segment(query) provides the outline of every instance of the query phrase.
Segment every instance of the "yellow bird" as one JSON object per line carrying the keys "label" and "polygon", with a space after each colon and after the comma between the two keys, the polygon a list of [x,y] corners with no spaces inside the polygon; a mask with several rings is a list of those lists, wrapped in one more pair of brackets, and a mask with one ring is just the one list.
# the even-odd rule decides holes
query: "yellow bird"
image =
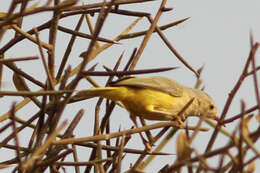
{"label": "yellow bird", "polygon": [[192,103],[185,111],[182,115],[185,118],[191,116],[204,117],[219,120],[217,113],[217,109],[215,104],[213,100],[204,92],[200,90],[186,87],[169,78],[161,77],[128,77],[111,83],[109,86],[102,88],[93,88],[85,90],[79,92],[71,98],[70,102],[74,102],[94,97],[101,97],[109,99],[115,101],[120,101],[129,112],[133,120],[138,116],[145,119],[152,120],[171,120],[175,119],[178,114],[190,100],[194,98]]}

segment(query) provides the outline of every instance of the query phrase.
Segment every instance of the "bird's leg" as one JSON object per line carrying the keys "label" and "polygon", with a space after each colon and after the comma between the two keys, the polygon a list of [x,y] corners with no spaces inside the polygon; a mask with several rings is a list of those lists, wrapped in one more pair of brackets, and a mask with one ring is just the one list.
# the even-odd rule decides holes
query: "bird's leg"
{"label": "bird's leg", "polygon": [[[147,143],[147,141],[143,136],[141,132],[139,134],[142,140],[147,152],[151,152],[152,151],[152,147],[148,141]],[[135,116],[131,114],[130,117],[136,127],[137,129],[138,127],[138,125],[136,120],[136,116]]]}
{"label": "bird's leg", "polygon": [[[154,142],[152,135],[150,132],[151,131],[145,131],[147,137],[149,141],[149,143],[152,147],[153,146],[153,142]],[[142,124],[142,126],[146,126],[146,123],[144,119],[145,118],[139,117]]]}

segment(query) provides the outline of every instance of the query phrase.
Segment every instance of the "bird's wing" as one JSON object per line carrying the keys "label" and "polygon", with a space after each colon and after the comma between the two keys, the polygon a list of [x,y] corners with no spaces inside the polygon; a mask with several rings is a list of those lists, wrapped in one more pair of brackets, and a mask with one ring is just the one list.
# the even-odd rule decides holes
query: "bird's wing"
{"label": "bird's wing", "polygon": [[184,86],[180,84],[175,81],[165,77],[153,76],[155,77],[136,77],[138,78],[133,77],[129,78],[121,79],[117,81],[111,83],[110,86],[127,86],[132,87],[145,88],[157,90],[164,92],[173,96],[178,97],[182,96],[185,86]]}

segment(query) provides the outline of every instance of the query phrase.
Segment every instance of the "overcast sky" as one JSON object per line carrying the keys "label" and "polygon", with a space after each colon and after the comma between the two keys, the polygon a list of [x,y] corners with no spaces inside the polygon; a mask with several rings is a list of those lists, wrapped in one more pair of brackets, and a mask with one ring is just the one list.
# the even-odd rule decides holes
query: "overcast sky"
{"label": "overcast sky", "polygon": [[[168,39],[185,59],[196,69],[205,66],[202,76],[206,92],[214,99],[218,107],[219,113],[221,112],[229,93],[238,79],[250,51],[249,35],[251,31],[254,37],[255,41],[260,41],[260,1],[256,0],[247,1],[243,0],[212,0],[214,1],[202,0],[191,1],[185,0],[168,0],[167,6],[175,9],[162,15],[159,25],[163,25],[183,18],[190,17],[190,19],[179,26],[169,29],[164,32]],[[181,67],[177,70],[155,75],[166,76],[190,87],[194,86],[196,79],[193,73],[177,60],[158,36],[154,34],[146,48],[136,69],[176,66]],[[142,38],[138,38],[120,42],[123,44],[117,45],[101,54],[88,66],[100,62],[96,70],[103,70],[101,65],[106,65],[112,68],[120,54],[125,50],[124,64],[126,63],[134,48],[140,45]],[[95,100],[81,102],[78,107],[72,106],[67,108],[74,111],[67,113],[68,117],[63,118],[71,120],[73,115],[81,108],[85,108],[87,112],[76,132],[77,137],[88,136],[92,134],[86,132],[92,128],[93,115]],[[110,15],[107,20],[101,34],[103,37],[112,38],[122,32],[124,28],[136,19],[123,16]],[[251,78],[243,84],[230,109],[229,114],[230,116],[240,112],[240,102],[242,98],[245,101],[248,108],[254,106],[256,102],[254,95],[253,83]],[[25,41],[6,53],[6,57],[21,57],[25,56],[40,55],[36,47],[28,47],[30,41]],[[116,124],[113,127],[116,132],[121,125],[121,129],[127,129],[133,125],[128,116],[126,111],[121,108],[117,107],[110,120]],[[150,12],[154,15],[160,4],[160,0],[135,7],[134,5],[125,6],[119,7],[125,9]],[[86,50],[88,43],[85,39],[80,39],[76,43],[73,51],[71,64],[75,67],[78,61],[78,57],[81,52]],[[20,66],[26,68],[31,67],[31,74],[40,78],[45,76],[42,66],[40,61],[33,66],[28,63],[24,63]],[[59,37],[56,57],[62,57],[68,40],[70,36],[60,33]],[[50,14],[44,14],[41,22],[38,15],[29,19],[24,18],[28,25],[24,26],[26,30],[38,25],[42,22],[47,20]],[[175,156],[157,158],[155,166],[155,164],[147,168],[147,173],[158,169],[158,164],[173,163]],[[202,153],[213,130],[209,132],[201,133],[197,138],[202,139],[203,143],[199,143],[200,140],[194,143],[195,148],[203,148]],[[23,99],[8,99],[0,100],[0,105],[5,105],[4,109],[0,109],[0,116],[7,111],[14,100],[18,101]],[[61,25],[72,28],[73,29],[79,16],[61,21]],[[11,76],[10,71],[6,69],[4,78],[5,84],[5,89],[12,90],[13,86],[8,83],[8,80]],[[148,23],[146,19],[142,20],[133,31],[146,30]],[[166,152],[175,153],[175,137],[163,151]],[[0,11],[7,11],[9,3],[9,1],[1,1]],[[41,39],[47,42],[48,38],[47,31],[40,33]],[[136,158],[131,156],[128,163],[124,163],[125,170],[129,167],[129,163]],[[260,51],[258,51],[256,59],[258,66],[260,63]],[[94,78],[102,84],[105,84],[103,78]],[[219,146],[223,146],[223,140],[216,141]],[[7,35],[0,47],[10,38]],[[136,143],[130,143],[128,147],[136,147]],[[256,165],[258,170],[260,170],[259,159]],[[16,113],[23,116],[27,111]],[[258,124],[252,124],[252,129],[256,128]],[[228,130],[236,127],[227,125]],[[83,82],[82,87],[90,86]],[[142,145],[137,135],[136,140]],[[82,29],[82,33],[89,31]],[[6,34],[14,34],[10,31]]]}

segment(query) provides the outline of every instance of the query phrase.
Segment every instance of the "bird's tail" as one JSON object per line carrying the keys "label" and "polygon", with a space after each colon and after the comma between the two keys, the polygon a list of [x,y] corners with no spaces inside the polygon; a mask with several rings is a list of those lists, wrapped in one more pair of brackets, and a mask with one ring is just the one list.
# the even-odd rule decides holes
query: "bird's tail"
{"label": "bird's tail", "polygon": [[104,88],[93,88],[85,90],[79,92],[74,96],[70,99],[70,103],[87,99],[95,97],[101,97],[113,100],[114,101],[122,100],[122,99],[126,94],[127,92],[125,87],[106,87]]}

